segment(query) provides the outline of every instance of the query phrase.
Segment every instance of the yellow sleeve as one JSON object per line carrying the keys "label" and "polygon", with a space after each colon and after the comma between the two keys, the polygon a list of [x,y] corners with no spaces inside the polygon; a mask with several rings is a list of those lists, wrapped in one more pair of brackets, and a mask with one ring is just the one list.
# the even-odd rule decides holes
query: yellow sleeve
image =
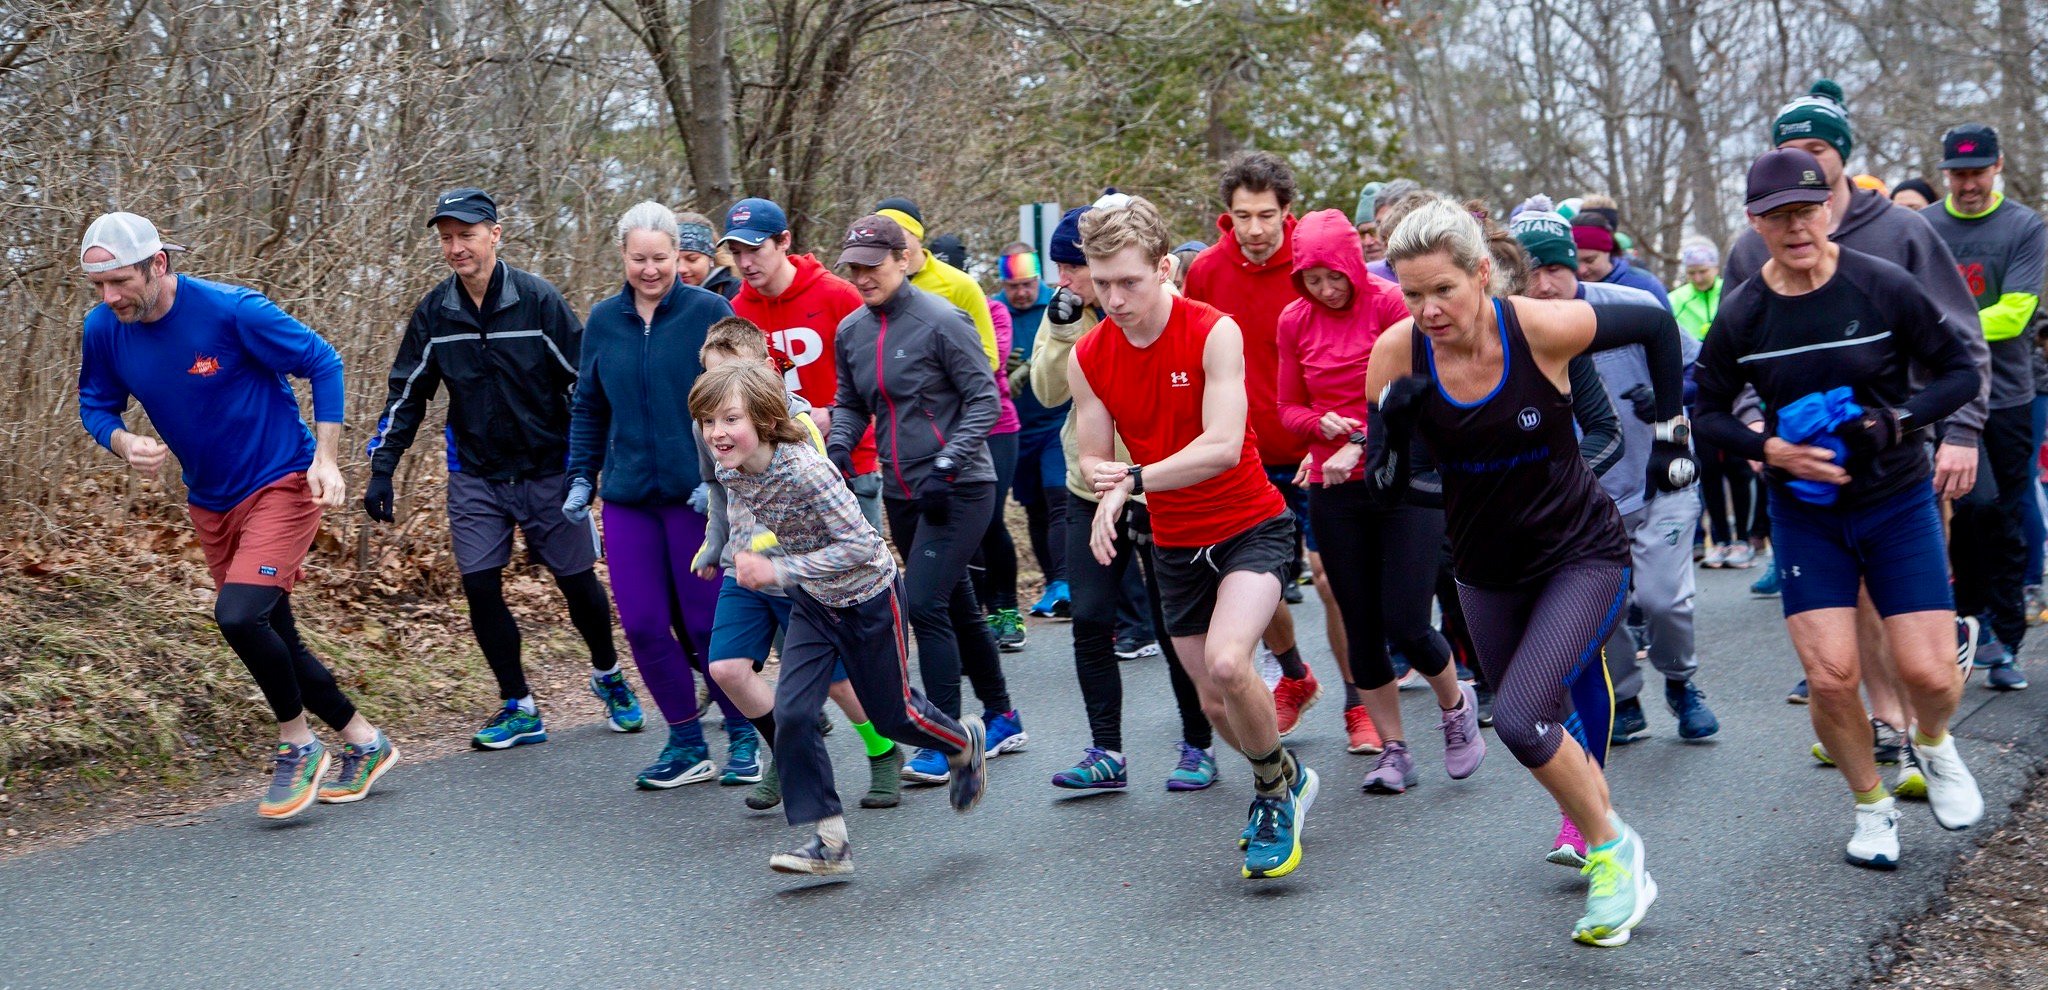
{"label": "yellow sleeve", "polygon": [[970,315],[974,322],[992,372],[1003,364],[997,353],[995,332],[987,298],[972,278],[964,275],[950,283],[948,294],[954,304]]}
{"label": "yellow sleeve", "polygon": [[1994,342],[2015,339],[2023,333],[2031,320],[2038,306],[2039,297],[2031,293],[2010,292],[2002,295],[1996,303],[1978,311],[1985,339]]}
{"label": "yellow sleeve", "polygon": [[813,419],[808,412],[797,413],[795,418],[804,428],[810,438],[812,445],[822,454],[827,453],[825,442]]}

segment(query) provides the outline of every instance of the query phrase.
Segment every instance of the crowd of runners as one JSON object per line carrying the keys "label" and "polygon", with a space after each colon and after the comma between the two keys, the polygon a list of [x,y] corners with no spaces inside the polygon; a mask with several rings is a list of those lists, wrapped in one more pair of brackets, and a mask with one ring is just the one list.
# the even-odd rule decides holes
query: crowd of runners
{"label": "crowd of runners", "polygon": [[[906,786],[943,785],[961,813],[984,797],[988,761],[1028,743],[1002,658],[1026,645],[1028,614],[1069,620],[1086,739],[1036,740],[1079,753],[1051,788],[1204,790],[1241,765],[1254,793],[1239,839],[1244,878],[1283,877],[1301,864],[1306,816],[1340,768],[1306,766],[1284,743],[1324,693],[1288,604],[1318,594],[1358,791],[1399,796],[1419,779],[1399,691],[1428,691],[1451,780],[1480,772],[1492,738],[1555,799],[1561,826],[1541,855],[1587,877],[1578,942],[1623,944],[1657,897],[1646,847],[1602,773],[1612,751],[1647,734],[1642,661],[1657,670],[1678,737],[1716,736],[1694,639],[1695,567],[1756,569],[1755,595],[1781,597],[1817,742],[1853,797],[1846,860],[1880,870],[1900,863],[1901,798],[1923,799],[1942,828],[1970,827],[1984,806],[1948,725],[1974,667],[1995,690],[2026,687],[2015,655],[2043,607],[2041,454],[2048,374],[2037,330],[2048,226],[2000,191],[1997,130],[1961,122],[1942,136],[1939,182],[1850,175],[1854,136],[1840,90],[1826,80],[1780,109],[1745,178],[1746,230],[1729,246],[1687,242],[1673,287],[1654,279],[1613,200],[1595,193],[1505,203],[1457,199],[1409,179],[1367,182],[1353,210],[1306,210],[1284,158],[1245,152],[1222,168],[1214,243],[1178,243],[1154,203],[1115,192],[1064,214],[1042,251],[1021,242],[977,263],[909,198],[891,197],[845,227],[827,262],[799,250],[779,204],[744,198],[714,219],[641,202],[616,221],[622,288],[580,317],[550,282],[501,259],[499,201],[475,187],[439,194],[424,215],[450,272],[420,298],[390,364],[360,502],[370,520],[393,522],[399,464],[445,392],[449,531],[472,628],[503,699],[472,743],[491,751],[547,740],[502,584],[515,533],[554,576],[592,663],[588,684],[612,731],[641,732],[648,721],[616,648],[612,612],[666,736],[633,783],[652,790],[717,779],[800,830],[773,870],[818,875],[851,872],[853,847],[826,748],[828,697],[852,728],[870,771],[862,808],[896,807]],[[254,677],[280,726],[266,818],[364,798],[399,756],[298,636],[290,596],[324,512],[343,508],[343,363],[332,346],[256,291],[173,273],[174,252],[145,217],[109,212],[86,230],[79,258],[101,301],[85,318],[79,410],[93,438],[145,474],[176,458],[213,580],[220,632]],[[1157,656],[1167,665],[1180,738],[1124,738],[1120,662]],[[1008,501],[1020,503],[1044,594],[1020,612],[1018,548],[1003,520]],[[699,699],[720,709],[724,745],[706,739]],[[313,425],[306,425],[289,377],[311,381]],[[124,424],[131,397],[146,409],[155,437]],[[338,755],[315,737],[307,711],[340,735]]]}

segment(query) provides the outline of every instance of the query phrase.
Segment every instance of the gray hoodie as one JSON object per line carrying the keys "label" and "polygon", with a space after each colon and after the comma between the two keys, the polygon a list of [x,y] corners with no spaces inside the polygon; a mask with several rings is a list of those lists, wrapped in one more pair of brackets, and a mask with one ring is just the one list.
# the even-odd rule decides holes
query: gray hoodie
{"label": "gray hoodie", "polygon": [[939,456],[951,458],[957,482],[993,482],[996,477],[986,442],[1000,410],[993,373],[972,319],[950,302],[906,283],[880,307],[867,306],[851,313],[838,325],[834,345],[839,377],[827,449],[851,450],[873,419],[875,443],[883,477],[883,497],[902,500],[913,499]]}
{"label": "gray hoodie", "polygon": [[[738,547],[750,545],[755,533],[738,534],[738,540],[732,534],[727,491],[723,485],[713,480],[705,483],[703,487],[707,496],[705,540],[692,561],[691,570],[697,570],[714,564],[728,571],[733,568],[733,556]],[[700,476],[706,479],[716,479],[718,467],[703,437],[700,424],[692,424]],[[810,403],[794,392],[785,392],[790,417],[798,421],[815,438],[816,428],[810,414],[814,408]],[[767,594],[781,595],[780,589],[762,589]]]}
{"label": "gray hoodie", "polygon": [[[1910,271],[1957,333],[1985,379],[1977,397],[1945,419],[1941,428],[1942,443],[1975,448],[1987,414],[1990,358],[1973,298],[1961,276],[1949,248],[1922,216],[1912,210],[1895,204],[1874,191],[1858,189],[1852,194],[1846,215],[1830,239],[1834,243],[1892,262]],[[1769,258],[1768,249],[1755,230],[1747,230],[1737,239],[1723,266],[1724,285],[1729,292],[1758,273]],[[1915,364],[1910,377],[1914,388],[1923,387],[1929,379],[1928,371]]]}

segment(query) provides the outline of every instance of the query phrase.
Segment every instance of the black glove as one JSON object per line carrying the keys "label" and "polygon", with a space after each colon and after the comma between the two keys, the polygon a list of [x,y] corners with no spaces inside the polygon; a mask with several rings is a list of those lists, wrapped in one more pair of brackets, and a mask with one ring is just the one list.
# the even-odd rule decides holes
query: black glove
{"label": "black glove", "polygon": [[366,514],[374,521],[390,523],[395,521],[393,508],[394,492],[391,475],[387,473],[373,473],[365,489],[362,502]]}
{"label": "black glove", "polygon": [[1019,376],[1019,372],[1027,367],[1028,359],[1022,348],[1013,348],[1006,359],[1005,374],[1014,382]]}
{"label": "black glove", "polygon": [[953,476],[949,473],[943,474],[935,472],[926,477],[918,489],[915,502],[918,513],[933,525],[944,525],[949,521],[954,483]]}
{"label": "black glove", "polygon": [[1060,325],[1068,325],[1079,321],[1085,304],[1079,295],[1066,288],[1059,288],[1048,306],[1047,316],[1054,323]]}
{"label": "black glove", "polygon": [[1653,441],[1646,469],[1647,481],[1652,490],[1658,492],[1675,492],[1693,484],[1697,476],[1697,465],[1688,447],[1684,444],[1668,441]]}
{"label": "black glove", "polygon": [[1866,408],[1863,417],[1840,424],[1834,431],[1853,456],[1869,456],[1897,446],[1906,432],[1898,411],[1884,407]]}
{"label": "black glove", "polygon": [[842,447],[835,446],[828,448],[828,457],[831,462],[841,473],[845,478],[850,479],[856,476],[856,472],[849,449]]}
{"label": "black glove", "polygon": [[1644,423],[1655,423],[1659,421],[1656,412],[1656,401],[1654,392],[1649,385],[1639,383],[1621,394],[1621,398],[1628,401],[1635,416]]}
{"label": "black glove", "polygon": [[1420,375],[1409,375],[1396,380],[1384,388],[1377,405],[1388,426],[1397,429],[1405,429],[1413,426],[1414,421],[1420,410],[1420,399],[1433,384],[1431,377]]}

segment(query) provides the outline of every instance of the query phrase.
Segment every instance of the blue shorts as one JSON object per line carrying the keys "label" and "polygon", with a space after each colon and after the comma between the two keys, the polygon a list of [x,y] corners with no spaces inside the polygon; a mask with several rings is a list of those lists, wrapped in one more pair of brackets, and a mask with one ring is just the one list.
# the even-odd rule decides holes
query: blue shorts
{"label": "blue shorts", "polygon": [[1852,508],[1813,505],[1777,490],[1768,501],[1776,563],[1781,581],[1784,614],[1788,616],[1816,609],[1857,607],[1860,585],[1867,588],[1878,613],[1885,617],[1925,611],[1953,611],[1954,605],[1941,526],[1932,485],[1922,483],[1874,503]]}
{"label": "blue shorts", "polygon": [[[787,598],[741,587],[728,573],[721,582],[710,644],[710,661],[744,659],[752,661],[757,671],[764,665],[780,631],[786,629],[793,603]],[[843,680],[846,676],[843,663],[835,670],[833,681]]]}
{"label": "blue shorts", "polygon": [[1310,492],[1308,488],[1294,485],[1293,479],[1298,470],[1294,468],[1276,468],[1269,466],[1265,469],[1268,478],[1280,492],[1288,507],[1295,515],[1306,551],[1310,553],[1320,553],[1310,520],[1309,506]]}

